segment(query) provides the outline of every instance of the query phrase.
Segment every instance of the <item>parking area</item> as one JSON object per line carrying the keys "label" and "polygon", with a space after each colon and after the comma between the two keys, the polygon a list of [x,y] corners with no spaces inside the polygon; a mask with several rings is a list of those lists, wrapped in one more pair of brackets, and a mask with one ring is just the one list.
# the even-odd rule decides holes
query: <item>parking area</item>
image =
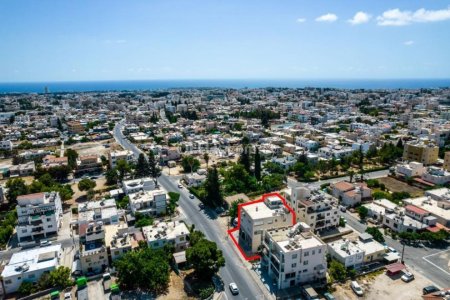
{"label": "parking area", "polygon": [[434,267],[447,274],[448,275],[450,275],[450,249],[446,249],[448,250],[441,251],[434,254],[428,255],[422,258]]}
{"label": "parking area", "polygon": [[100,278],[99,280],[95,280],[91,281],[88,282],[88,295],[89,299],[109,299],[110,296],[109,293],[105,293],[103,288],[102,281]]}
{"label": "parking area", "polygon": [[351,300],[364,299],[369,300],[392,299],[414,300],[421,299],[422,289],[426,286],[432,285],[432,282],[419,273],[413,272],[415,279],[407,283],[401,280],[402,273],[393,276],[389,276],[384,272],[376,276],[370,275],[357,279],[358,282],[362,287],[364,291],[364,296],[360,297],[356,296],[350,287],[350,283],[349,281],[345,284],[336,286],[336,290],[333,294],[338,300]]}

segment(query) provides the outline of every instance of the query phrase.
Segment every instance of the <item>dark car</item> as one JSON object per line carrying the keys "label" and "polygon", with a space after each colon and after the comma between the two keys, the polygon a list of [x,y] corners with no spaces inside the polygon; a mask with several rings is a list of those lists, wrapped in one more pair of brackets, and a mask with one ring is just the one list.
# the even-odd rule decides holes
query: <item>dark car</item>
{"label": "dark car", "polygon": [[422,291],[423,291],[423,295],[425,295],[435,292],[439,291],[439,290],[436,286],[430,285],[431,286],[424,287]]}

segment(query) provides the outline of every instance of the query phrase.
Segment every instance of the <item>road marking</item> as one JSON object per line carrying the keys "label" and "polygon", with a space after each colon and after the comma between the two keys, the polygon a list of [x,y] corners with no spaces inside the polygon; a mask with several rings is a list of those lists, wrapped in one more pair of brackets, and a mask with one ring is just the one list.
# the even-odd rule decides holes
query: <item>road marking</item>
{"label": "road marking", "polygon": [[[429,260],[425,257],[422,257],[424,260],[432,265],[446,274],[450,276],[450,273],[445,270]],[[436,254],[438,254],[437,252]]]}
{"label": "road marking", "polygon": [[445,249],[447,250],[444,250],[437,252],[436,253],[425,256],[422,258],[427,258],[433,256],[443,253],[450,251],[450,249]]}

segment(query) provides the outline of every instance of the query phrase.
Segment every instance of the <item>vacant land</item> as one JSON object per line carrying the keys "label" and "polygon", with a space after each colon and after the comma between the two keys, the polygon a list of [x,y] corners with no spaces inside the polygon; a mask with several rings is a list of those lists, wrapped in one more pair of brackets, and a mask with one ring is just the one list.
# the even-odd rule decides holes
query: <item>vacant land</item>
{"label": "vacant land", "polygon": [[185,291],[184,288],[184,278],[186,274],[185,272],[181,272],[178,276],[173,270],[170,274],[170,279],[168,291],[165,295],[160,295],[162,296],[157,297],[157,299],[162,300],[184,300],[197,299],[194,297],[189,297]]}
{"label": "vacant land", "polygon": [[376,276],[366,276],[357,280],[364,290],[364,297],[357,297],[350,288],[350,282],[345,283],[347,284],[337,286],[336,291],[332,294],[339,300],[352,300],[363,299],[370,300],[393,299],[397,299],[412,300],[421,299],[422,292],[422,288],[432,284],[430,281],[417,272],[414,272],[415,278],[412,282],[406,283],[401,280],[402,273],[392,277],[388,276],[384,273]]}
{"label": "vacant land", "polygon": [[[122,149],[115,143],[114,139],[109,139],[111,140],[107,140],[95,142],[79,143],[65,146],[65,149],[70,148],[77,151],[80,156],[85,155],[99,155],[99,156],[103,155],[107,157],[107,154],[112,150]],[[109,147],[105,147],[105,145],[109,145]]]}
{"label": "vacant land", "polygon": [[407,184],[407,183],[403,182],[391,177],[382,177],[377,179],[379,182],[384,184],[389,191],[394,192],[408,192],[411,196],[412,197],[419,197],[424,195],[424,191],[421,189]]}

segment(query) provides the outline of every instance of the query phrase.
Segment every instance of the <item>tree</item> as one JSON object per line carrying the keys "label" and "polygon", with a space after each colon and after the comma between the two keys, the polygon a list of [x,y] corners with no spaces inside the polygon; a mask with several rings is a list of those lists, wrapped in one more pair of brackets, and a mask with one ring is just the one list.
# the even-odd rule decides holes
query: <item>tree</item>
{"label": "tree", "polygon": [[364,206],[359,206],[357,209],[357,211],[361,220],[363,220],[368,216],[368,212],[369,212],[367,208]]}
{"label": "tree", "polygon": [[352,183],[354,175],[355,175],[355,172],[353,170],[349,170],[348,173],[349,178],[349,182]]}
{"label": "tree", "polygon": [[188,172],[192,173],[196,171],[200,168],[200,161],[192,156],[188,155],[189,156],[184,156],[182,159],[181,165],[182,165],[184,172],[188,173]]}
{"label": "tree", "polygon": [[225,266],[225,260],[223,256],[222,251],[218,249],[217,244],[204,238],[201,238],[193,245],[186,250],[186,257],[187,261],[194,269],[197,276],[202,279],[206,280],[210,280],[214,274],[218,272],[221,267]]}
{"label": "tree", "polygon": [[144,247],[134,251],[129,251],[120,258],[116,260],[113,264],[117,272],[117,279],[122,288],[129,290],[139,289],[156,293],[160,293],[167,290],[169,281],[169,272],[170,268],[167,255],[163,250],[154,250],[148,247]]}
{"label": "tree", "polygon": [[180,193],[173,192],[169,192],[168,194],[169,196],[168,213],[169,214],[171,215],[172,214],[175,212],[177,205],[178,202],[180,197]]}
{"label": "tree", "polygon": [[149,164],[143,153],[140,153],[138,159],[136,166],[135,172],[135,176],[138,178],[146,177],[152,175],[150,174],[151,170]]}
{"label": "tree", "polygon": [[20,178],[12,178],[14,179],[9,179],[6,183],[6,187],[8,190],[7,195],[6,195],[10,203],[15,203],[17,199],[18,196],[27,194],[28,193],[28,189],[26,184],[24,180]]}
{"label": "tree", "polygon": [[106,182],[107,185],[112,185],[117,184],[118,178],[119,180],[118,173],[118,172],[116,168],[111,169],[107,170],[105,174]]}
{"label": "tree", "polygon": [[232,202],[230,207],[229,210],[229,215],[231,220],[233,220],[237,217],[238,213],[238,208],[239,204],[244,203],[244,201],[243,199],[239,199]]}
{"label": "tree", "polygon": [[373,158],[377,156],[377,149],[375,145],[373,143],[369,148],[366,154],[366,157],[370,159],[371,158]]}
{"label": "tree", "polygon": [[150,151],[149,154],[149,163],[148,163],[150,171],[150,175],[155,181],[156,182],[158,177],[161,175],[161,170],[157,165],[153,151]]}
{"label": "tree", "polygon": [[254,163],[254,170],[255,176],[258,181],[261,180],[261,159],[259,151],[259,148],[257,147],[255,152]]}
{"label": "tree", "polygon": [[209,171],[204,185],[206,194],[205,199],[204,199],[206,204],[210,206],[215,207],[222,206],[223,204],[223,198],[220,185],[219,179],[219,175],[216,167],[213,168],[209,170]]}
{"label": "tree", "polygon": [[385,240],[382,233],[381,232],[377,227],[367,227],[366,232],[372,235],[374,239],[380,243],[384,243],[385,241]]}
{"label": "tree", "polygon": [[69,148],[65,150],[65,154],[64,154],[68,159],[68,165],[72,170],[76,168],[77,164],[76,163],[77,157],[78,159],[78,155],[77,151],[74,150],[70,148]]}
{"label": "tree", "polygon": [[250,167],[251,169],[250,154],[250,149],[248,146],[244,145],[243,148],[243,150],[241,154],[239,159],[239,163],[244,166],[245,170],[250,174],[251,172]]}
{"label": "tree", "polygon": [[347,277],[347,273],[346,269],[344,265],[338,261],[333,259],[330,263],[328,269],[329,274],[333,282],[334,281],[344,281]]}
{"label": "tree", "polygon": [[85,179],[80,180],[78,184],[78,189],[81,191],[87,191],[96,187],[96,182],[93,180],[87,178],[83,178]]}
{"label": "tree", "polygon": [[64,289],[73,285],[73,281],[71,278],[71,269],[67,267],[63,266],[59,266],[59,267],[53,270],[48,273],[44,273],[41,277],[38,282],[38,286],[39,290],[47,289],[51,287],[55,287],[59,289]]}
{"label": "tree", "polygon": [[208,153],[204,153],[203,157],[206,163],[207,167],[208,170],[209,164],[209,160],[210,158]]}
{"label": "tree", "polygon": [[138,212],[135,215],[135,227],[138,228],[149,226],[153,225],[154,221],[155,220],[151,217]]}
{"label": "tree", "polygon": [[118,177],[121,182],[127,174],[131,171],[131,167],[126,160],[118,160],[116,166],[118,173]]}

